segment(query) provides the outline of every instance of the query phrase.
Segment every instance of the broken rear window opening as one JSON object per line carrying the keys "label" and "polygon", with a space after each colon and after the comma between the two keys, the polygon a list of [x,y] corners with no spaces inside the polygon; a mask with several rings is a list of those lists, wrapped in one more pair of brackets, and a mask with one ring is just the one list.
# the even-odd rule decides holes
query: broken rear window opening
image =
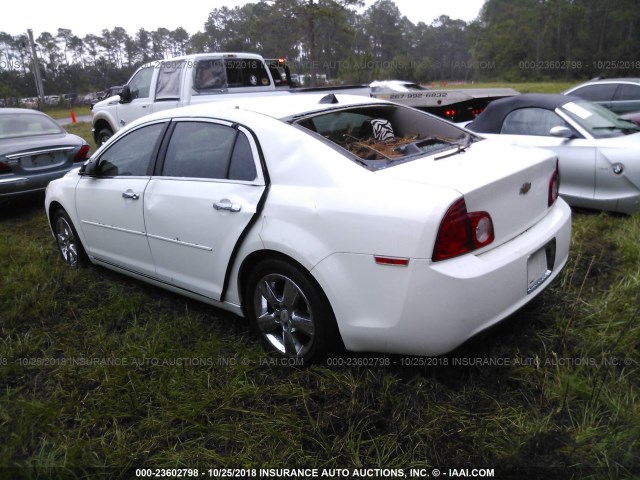
{"label": "broken rear window opening", "polygon": [[378,170],[456,148],[460,153],[477,139],[464,130],[430,115],[409,108],[392,105],[378,105],[380,106],[353,107],[307,116],[293,123],[318,135],[331,142],[332,146],[337,146],[340,151],[360,164],[373,171]]}

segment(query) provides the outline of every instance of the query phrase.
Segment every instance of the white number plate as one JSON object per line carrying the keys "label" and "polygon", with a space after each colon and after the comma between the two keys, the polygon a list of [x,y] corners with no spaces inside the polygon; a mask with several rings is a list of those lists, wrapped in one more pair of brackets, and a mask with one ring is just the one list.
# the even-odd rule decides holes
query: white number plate
{"label": "white number plate", "polygon": [[543,247],[528,258],[527,267],[527,273],[528,279],[527,292],[528,294],[532,292],[544,282],[552,272],[548,268],[547,253],[546,249]]}
{"label": "white number plate", "polygon": [[21,166],[26,170],[33,170],[52,167],[52,166],[64,163],[65,159],[64,153],[56,152],[49,153],[44,153],[42,154],[24,157],[21,160]]}

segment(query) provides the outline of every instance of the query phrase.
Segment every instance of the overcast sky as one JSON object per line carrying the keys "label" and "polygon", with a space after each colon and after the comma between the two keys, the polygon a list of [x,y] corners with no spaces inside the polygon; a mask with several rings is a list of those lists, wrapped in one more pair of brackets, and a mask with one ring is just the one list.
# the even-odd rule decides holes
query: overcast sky
{"label": "overcast sky", "polygon": [[[24,33],[31,27],[36,39],[44,30],[55,35],[58,28],[68,28],[76,35],[82,37],[90,33],[98,35],[105,29],[111,30],[118,26],[123,27],[132,37],[141,27],[151,31],[161,27],[173,30],[179,27],[185,28],[190,35],[204,30],[204,24],[213,9],[225,6],[230,8],[247,3],[258,3],[244,0],[216,0],[204,1],[183,0],[173,4],[169,2],[163,3],[139,2],[128,0],[110,0],[106,2],[98,3],[85,0],[18,0],[4,5],[0,22],[0,31],[13,35]],[[446,0],[442,1],[426,0],[394,0],[402,14],[415,24],[421,21],[429,24],[436,18],[442,15],[447,15],[452,18],[466,21],[475,20],[485,0]],[[376,0],[365,0],[368,7]]]}

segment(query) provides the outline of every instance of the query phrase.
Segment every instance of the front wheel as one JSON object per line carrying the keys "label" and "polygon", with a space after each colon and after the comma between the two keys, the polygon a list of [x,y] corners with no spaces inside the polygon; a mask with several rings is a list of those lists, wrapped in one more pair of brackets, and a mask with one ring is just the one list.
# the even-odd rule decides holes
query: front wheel
{"label": "front wheel", "polygon": [[334,315],[326,297],[313,278],[299,267],[279,259],[271,259],[259,263],[249,276],[244,296],[247,314],[254,328],[268,349],[286,357],[309,361],[317,360],[326,354],[337,342],[339,336]]}
{"label": "front wheel", "polygon": [[54,214],[52,224],[53,230],[59,251],[63,260],[71,267],[77,267],[85,264],[88,258],[70,219],[64,210],[59,210]]}
{"label": "front wheel", "polygon": [[111,129],[106,127],[99,130],[97,135],[96,136],[96,142],[98,147],[102,146],[107,140],[113,136],[113,133]]}

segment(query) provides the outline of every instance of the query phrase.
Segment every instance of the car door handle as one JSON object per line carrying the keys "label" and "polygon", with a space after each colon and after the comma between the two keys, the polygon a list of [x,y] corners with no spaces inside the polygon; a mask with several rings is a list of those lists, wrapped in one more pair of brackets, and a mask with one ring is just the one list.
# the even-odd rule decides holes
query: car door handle
{"label": "car door handle", "polygon": [[129,191],[127,191],[122,193],[122,198],[129,199],[137,200],[139,199],[139,195],[136,193]]}
{"label": "car door handle", "polygon": [[222,210],[229,211],[233,213],[235,213],[240,212],[242,207],[238,204],[234,204],[228,201],[222,200],[224,201],[214,203],[213,205],[214,209],[218,210]]}

